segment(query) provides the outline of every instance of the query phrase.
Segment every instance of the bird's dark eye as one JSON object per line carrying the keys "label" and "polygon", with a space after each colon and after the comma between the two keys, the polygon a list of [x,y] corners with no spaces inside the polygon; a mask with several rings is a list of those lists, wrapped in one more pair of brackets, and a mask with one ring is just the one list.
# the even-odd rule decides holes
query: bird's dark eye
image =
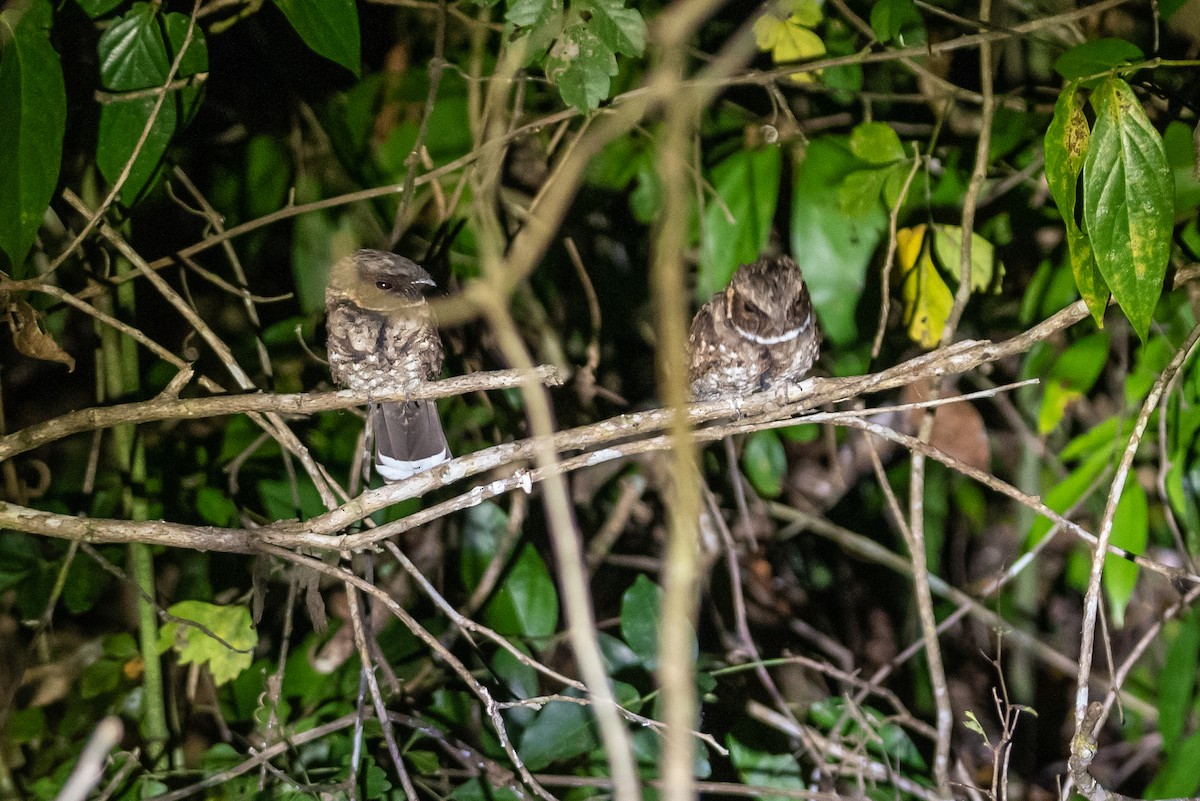
{"label": "bird's dark eye", "polygon": [[740,299],[739,305],[741,313],[748,321],[752,321],[756,323],[761,323],[766,321],[768,316],[763,310],[753,303],[744,299]]}
{"label": "bird's dark eye", "polygon": [[387,281],[376,281],[376,287],[381,290],[386,291],[391,291],[393,288],[393,284]]}

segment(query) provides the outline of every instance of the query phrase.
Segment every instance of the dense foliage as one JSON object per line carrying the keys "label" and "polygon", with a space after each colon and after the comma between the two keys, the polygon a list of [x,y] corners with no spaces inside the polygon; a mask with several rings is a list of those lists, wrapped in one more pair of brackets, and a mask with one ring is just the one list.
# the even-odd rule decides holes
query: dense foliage
{"label": "dense foliage", "polygon": [[[1071,9],[957,0],[773,0],[767,4],[606,0],[194,0],[15,0],[0,10],[0,289],[9,332],[0,348],[0,798],[56,798],[80,767],[78,798],[199,797],[526,798],[863,795],[882,798],[1047,797],[1065,780],[1149,798],[1200,793],[1200,570],[1200,372],[1187,357],[1200,335],[1197,295],[1200,2],[1107,0]],[[324,358],[324,289],[331,264],[360,247],[391,249],[422,262],[436,280],[447,377],[468,377],[437,395],[455,461],[393,486],[363,476],[363,399],[333,394]],[[764,252],[794,254],[809,285],[825,342],[811,385],[684,408],[686,316]],[[1088,700],[1116,700],[1093,745]]]}

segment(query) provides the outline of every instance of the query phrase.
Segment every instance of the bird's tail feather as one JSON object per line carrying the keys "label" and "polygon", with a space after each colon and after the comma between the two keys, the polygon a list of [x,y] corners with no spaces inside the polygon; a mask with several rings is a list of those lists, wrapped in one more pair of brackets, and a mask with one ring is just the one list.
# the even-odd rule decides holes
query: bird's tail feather
{"label": "bird's tail feather", "polygon": [[450,453],[435,403],[429,399],[396,403],[383,403],[372,405],[371,413],[376,449],[376,470],[388,482],[400,481],[448,460]]}

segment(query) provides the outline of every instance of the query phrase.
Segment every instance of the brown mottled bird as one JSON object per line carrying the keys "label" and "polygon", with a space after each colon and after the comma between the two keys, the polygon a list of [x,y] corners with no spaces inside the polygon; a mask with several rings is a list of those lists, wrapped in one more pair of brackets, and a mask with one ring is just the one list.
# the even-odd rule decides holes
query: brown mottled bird
{"label": "brown mottled bird", "polygon": [[784,382],[797,381],[805,376],[817,358],[820,338],[809,293],[796,263],[786,255],[740,266],[725,291],[714,296],[700,308],[692,322],[689,336],[691,393],[696,400],[743,395]]}
{"label": "brown mottled bird", "polygon": [[[363,249],[338,261],[332,269],[326,294],[328,356],[333,380],[343,387],[366,394],[409,390],[440,374],[443,360],[443,347],[423,293],[436,285],[425,269],[408,259],[389,252]],[[369,421],[375,437],[377,471],[388,481],[402,480],[451,458],[435,403],[431,399],[370,404]]]}

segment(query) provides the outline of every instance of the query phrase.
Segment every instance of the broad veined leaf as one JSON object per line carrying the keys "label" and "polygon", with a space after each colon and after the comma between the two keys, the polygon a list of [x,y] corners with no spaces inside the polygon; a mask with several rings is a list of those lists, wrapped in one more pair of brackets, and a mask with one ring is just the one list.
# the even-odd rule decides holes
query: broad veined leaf
{"label": "broad veined leaf", "polygon": [[14,266],[20,266],[31,248],[58,180],[66,118],[65,84],[58,54],[50,43],[49,32],[52,20],[51,5],[45,0],[34,0],[27,4],[17,3],[0,13],[0,108],[5,109],[5,120],[0,126],[0,248],[6,252]]}
{"label": "broad veined leaf", "polygon": [[[972,231],[970,279],[971,290],[978,293],[1000,288],[999,284],[1004,275],[1004,265],[995,258],[993,244],[977,233]],[[961,275],[962,251],[962,230],[960,226],[941,225],[934,225],[933,247],[935,256],[940,265],[956,283]]]}
{"label": "broad veined leaf", "polygon": [[897,231],[896,263],[904,310],[904,318],[910,338],[923,347],[931,349],[937,346],[953,303],[953,295],[932,259],[930,245],[926,236],[926,226],[923,224]]}
{"label": "broad veined leaf", "polygon": [[803,271],[826,336],[835,344],[846,345],[858,337],[855,313],[873,254],[887,227],[887,214],[880,203],[869,204],[861,215],[849,214],[830,200],[850,174],[862,165],[848,150],[844,137],[826,137],[810,142],[803,159],[794,166],[791,202],[791,247]]}
{"label": "broad veined leaf", "polygon": [[1089,148],[1090,131],[1075,84],[1070,84],[1061,92],[1056,103],[1054,114],[1044,139],[1045,171],[1048,185],[1063,218],[1072,272],[1081,295],[1098,325],[1102,324],[1109,291],[1097,265],[1090,241],[1076,221],[1076,200],[1078,180]]}
{"label": "broad veined leaf", "polygon": [[858,158],[872,165],[884,165],[905,158],[905,151],[897,134],[888,124],[881,122],[868,122],[857,125],[850,134],[850,150]]}
{"label": "broad veined leaf", "polygon": [[[816,58],[826,53],[826,48],[822,40],[812,29],[820,20],[820,9],[814,2],[803,0],[796,3],[785,3],[765,13],[755,21],[754,30],[757,44],[760,50],[771,53],[773,63],[783,64]],[[811,83],[814,79],[814,72],[798,72],[787,76],[795,83]],[[787,16],[779,16],[780,12],[787,13]]]}
{"label": "broad veined leaf", "polygon": [[564,101],[585,113],[595,108],[609,95],[611,76],[618,74],[618,67],[614,51],[598,34],[592,26],[577,16],[573,17],[555,41],[545,59],[544,66],[547,77],[558,89]]}
{"label": "broad veined leaf", "polygon": [[[542,770],[557,761],[576,757],[589,752],[598,746],[599,742],[596,736],[590,706],[566,701],[552,701],[541,708],[532,722],[522,734],[519,745],[520,756],[531,770]],[[567,689],[566,695],[573,697],[579,695],[575,689]]]}
{"label": "broad veined leaf", "polygon": [[[158,644],[160,653],[172,647],[178,651],[181,664],[207,664],[215,682],[218,686],[231,680],[252,664],[253,648],[257,645],[257,635],[251,623],[249,610],[242,605],[221,606],[198,601],[183,601],[170,607],[167,612],[185,623],[167,622],[160,628]],[[200,626],[186,625],[186,621],[196,622]]]}
{"label": "broad veined leaf", "polygon": [[493,629],[507,636],[515,635],[530,638],[547,638],[556,631],[558,620],[558,599],[553,582],[543,560],[532,545],[526,544],[521,550],[485,609],[488,622]]}
{"label": "broad veined leaf", "polygon": [[893,40],[903,47],[906,43],[904,33],[906,29],[920,29],[924,24],[913,0],[879,0],[871,7],[870,22],[872,29],[881,42],[885,44]]}
{"label": "broad veined leaf", "polygon": [[344,67],[356,76],[360,75],[361,57],[360,30],[357,10],[354,0],[273,0],[277,6],[300,37],[312,51]]}
{"label": "broad veined leaf", "polygon": [[701,234],[697,291],[698,299],[702,301],[726,286],[738,266],[755,260],[766,245],[778,198],[782,163],[781,150],[775,146],[761,149],[737,151],[713,168],[710,178],[718,197],[707,200]]}
{"label": "broad veined leaf", "polygon": [[638,9],[625,7],[625,0],[580,0],[575,7],[591,14],[590,24],[597,35],[610,49],[619,54],[635,57],[643,55],[645,45],[646,25]]}
{"label": "broad veined leaf", "polygon": [[[183,46],[189,25],[189,17],[173,12],[160,19],[156,5],[139,2],[104,32],[98,44],[101,82],[106,90],[118,95],[113,101],[102,105],[97,148],[97,163],[106,179],[114,183],[126,166],[156,104],[156,95],[143,91],[157,89],[165,83],[173,59]],[[176,129],[190,119],[200,104],[201,87],[189,85],[171,92],[163,103],[120,193],[126,203],[131,203],[140,195],[152,178]],[[185,79],[208,70],[207,47],[201,26],[196,25],[175,79]],[[120,93],[140,93],[128,99],[120,97]],[[169,49],[163,38],[164,30],[169,39]]]}
{"label": "broad veined leaf", "polygon": [[879,206],[881,196],[892,169],[884,166],[883,168],[860,170],[848,174],[838,188],[838,207],[841,212],[851,217],[862,217]]}
{"label": "broad veined leaf", "polygon": [[1062,54],[1055,63],[1055,71],[1068,81],[1079,79],[1105,72],[1116,66],[1143,59],[1144,55],[1138,46],[1124,39],[1104,38],[1081,43]]}
{"label": "broad veined leaf", "polygon": [[1173,180],[1161,139],[1131,88],[1121,79],[1109,78],[1093,93],[1091,101],[1097,117],[1083,168],[1084,223],[1095,253],[1096,262],[1113,295],[1144,342],[1160,295],[1169,255],[1174,209]]}
{"label": "broad veined leaf", "polygon": [[507,6],[505,17],[506,22],[515,27],[521,28],[537,26],[546,23],[554,15],[562,10],[562,0],[512,0]]}

